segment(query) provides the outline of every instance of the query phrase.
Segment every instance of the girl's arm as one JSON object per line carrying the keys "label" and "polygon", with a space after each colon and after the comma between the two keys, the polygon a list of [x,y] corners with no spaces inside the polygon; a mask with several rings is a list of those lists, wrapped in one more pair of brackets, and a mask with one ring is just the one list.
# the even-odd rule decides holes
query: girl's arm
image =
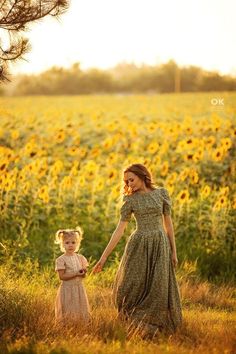
{"label": "girl's arm", "polygon": [[121,238],[128,223],[128,221],[122,221],[120,220],[115,230],[112,235],[110,240],[103,253],[96,265],[94,266],[93,271],[94,273],[99,272],[102,270],[104,264],[111,253],[118,243]]}
{"label": "girl's arm", "polygon": [[59,271],[58,269],[58,273],[60,280],[66,280],[64,281],[72,279],[78,276],[82,276],[84,275],[77,272],[78,273],[71,273],[65,274],[65,269],[60,269]]}

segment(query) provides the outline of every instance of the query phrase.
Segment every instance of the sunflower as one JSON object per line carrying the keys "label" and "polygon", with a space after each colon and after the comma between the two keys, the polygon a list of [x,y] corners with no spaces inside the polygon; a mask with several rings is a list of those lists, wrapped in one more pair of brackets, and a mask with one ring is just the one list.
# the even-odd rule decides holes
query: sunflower
{"label": "sunflower", "polygon": [[62,161],[61,160],[57,160],[53,165],[50,170],[50,172],[53,176],[57,176],[63,169],[64,165]]}
{"label": "sunflower", "polygon": [[121,191],[120,190],[120,185],[117,185],[113,187],[111,191],[111,196],[113,200],[113,198],[115,199],[119,197]]}
{"label": "sunflower", "polygon": [[202,187],[200,193],[201,197],[203,198],[207,198],[209,195],[211,191],[211,187],[208,185],[206,185]]}
{"label": "sunflower", "polygon": [[39,179],[45,176],[48,170],[48,166],[47,166],[43,165],[45,166],[40,167],[38,171],[38,174],[37,175]]}
{"label": "sunflower", "polygon": [[187,148],[191,148],[195,146],[195,139],[191,137],[185,140],[185,147]]}
{"label": "sunflower", "polygon": [[64,142],[65,138],[65,131],[64,133],[63,129],[60,129],[58,133],[57,133],[55,137],[56,141],[56,143],[60,144],[60,143]]}
{"label": "sunflower", "polygon": [[217,211],[227,207],[227,201],[228,201],[226,197],[225,196],[221,196],[215,203],[213,207],[214,208],[212,209]]}
{"label": "sunflower", "polygon": [[102,142],[103,148],[108,150],[112,147],[113,143],[113,140],[110,138],[106,138],[108,139],[105,139],[103,143]]}
{"label": "sunflower", "polygon": [[147,126],[147,130],[151,133],[154,133],[157,128],[157,124],[156,124],[152,122],[153,123],[149,123]]}
{"label": "sunflower", "polygon": [[14,129],[16,130],[12,130],[11,133],[11,137],[13,140],[17,140],[18,139],[20,135],[18,130]]}
{"label": "sunflower", "polygon": [[33,157],[37,154],[37,150],[38,150],[34,139],[32,138],[25,146],[23,149],[24,149],[24,151],[25,155],[29,157]]}
{"label": "sunflower", "polygon": [[192,135],[193,134],[193,130],[191,126],[186,126],[184,130],[187,134]]}
{"label": "sunflower", "polygon": [[23,195],[29,194],[28,193],[30,189],[30,183],[31,182],[27,181],[22,185],[22,189]]}
{"label": "sunflower", "polygon": [[106,178],[106,183],[108,183],[108,185],[111,185],[117,177],[118,172],[117,171],[116,169],[112,169],[108,171],[108,176]]}
{"label": "sunflower", "polygon": [[0,173],[1,173],[7,170],[7,169],[9,162],[7,159],[5,159],[1,161],[0,164]]}
{"label": "sunflower", "polygon": [[220,139],[221,147],[224,151],[225,152],[229,150],[231,148],[232,144],[232,140],[229,138],[222,138],[221,141]]}
{"label": "sunflower", "polygon": [[170,195],[172,195],[174,191],[174,184],[169,182],[167,182],[166,185],[166,187]]}
{"label": "sunflower", "polygon": [[216,140],[215,136],[211,135],[212,136],[207,136],[209,137],[204,138],[204,142],[206,147],[207,148],[211,147],[215,144]]}
{"label": "sunflower", "polygon": [[159,147],[159,144],[156,142],[152,142],[148,145],[147,150],[150,154],[155,154],[157,151]]}
{"label": "sunflower", "polygon": [[59,187],[57,185],[58,179],[58,178],[56,175],[54,178],[53,176],[50,180],[49,185],[50,190],[55,190]]}
{"label": "sunflower", "polygon": [[178,176],[176,172],[174,172],[168,176],[166,180],[167,184],[168,184],[172,185],[177,179]]}
{"label": "sunflower", "polygon": [[71,176],[65,176],[62,180],[60,184],[61,189],[64,190],[70,190],[72,186],[72,180]]}
{"label": "sunflower", "polygon": [[154,167],[158,167],[156,166],[160,165],[161,161],[161,159],[159,155],[154,155],[156,156],[152,159],[152,163]]}
{"label": "sunflower", "polygon": [[49,189],[47,185],[45,185],[41,187],[38,192],[38,197],[42,200],[43,200],[44,203],[48,203],[49,201]]}
{"label": "sunflower", "polygon": [[162,176],[166,176],[168,172],[169,168],[169,162],[168,161],[164,161],[161,168],[161,173],[160,171],[161,175]]}
{"label": "sunflower", "polygon": [[185,189],[180,192],[179,193],[177,196],[177,198],[176,198],[179,203],[182,204],[186,202],[188,202],[189,198],[189,191],[186,189]]}
{"label": "sunflower", "polygon": [[9,175],[11,174],[7,174],[5,177],[4,185],[3,186],[5,191],[8,192],[14,190],[16,187],[16,177],[14,176]]}
{"label": "sunflower", "polygon": [[203,158],[204,154],[204,150],[203,148],[199,148],[194,154],[193,157],[193,161],[196,162],[201,161]]}
{"label": "sunflower", "polygon": [[199,180],[199,176],[197,171],[193,169],[191,169],[189,175],[191,184],[197,184]]}
{"label": "sunflower", "polygon": [[99,147],[96,146],[92,148],[90,152],[90,156],[93,158],[94,158],[100,155],[100,151]]}
{"label": "sunflower", "polygon": [[235,195],[232,202],[232,208],[235,209],[236,209],[236,195]]}
{"label": "sunflower", "polygon": [[98,167],[98,166],[95,161],[91,160],[88,160],[85,166],[85,170],[88,172],[92,172],[97,171]]}
{"label": "sunflower", "polygon": [[86,176],[82,175],[78,177],[78,183],[80,187],[84,187],[85,185],[85,180],[86,182],[85,177]]}
{"label": "sunflower", "polygon": [[186,162],[189,161],[193,161],[194,155],[194,153],[190,152],[188,152],[185,156],[184,154],[184,159]]}
{"label": "sunflower", "polygon": [[103,178],[98,178],[96,179],[95,180],[95,184],[94,182],[95,186],[95,191],[100,191],[104,189],[104,182]]}
{"label": "sunflower", "polygon": [[181,140],[180,142],[179,140],[176,150],[176,152],[182,153],[182,151],[186,149],[186,144],[185,140]]}
{"label": "sunflower", "polygon": [[24,182],[26,180],[27,176],[27,169],[24,167],[23,169],[19,171],[18,178],[20,181],[20,182]]}
{"label": "sunflower", "polygon": [[70,176],[77,176],[78,172],[78,167],[75,165],[74,164],[71,168],[70,172]]}
{"label": "sunflower", "polygon": [[183,168],[185,169],[181,171],[179,175],[179,178],[181,181],[185,181],[189,174],[189,170],[190,172],[189,168]]}
{"label": "sunflower", "polygon": [[106,160],[107,164],[112,164],[116,162],[117,158],[117,154],[113,152],[109,154]]}
{"label": "sunflower", "polygon": [[68,148],[68,154],[71,156],[78,156],[79,154],[79,148],[76,146],[72,146]]}
{"label": "sunflower", "polygon": [[229,187],[227,186],[223,187],[220,187],[219,194],[221,196],[227,196],[229,193]]}
{"label": "sunflower", "polygon": [[212,153],[212,158],[213,160],[218,162],[222,160],[224,156],[224,152],[222,148],[217,148],[213,150]]}
{"label": "sunflower", "polygon": [[83,158],[84,157],[86,156],[87,152],[87,148],[85,147],[80,147],[78,151],[79,155],[79,157]]}

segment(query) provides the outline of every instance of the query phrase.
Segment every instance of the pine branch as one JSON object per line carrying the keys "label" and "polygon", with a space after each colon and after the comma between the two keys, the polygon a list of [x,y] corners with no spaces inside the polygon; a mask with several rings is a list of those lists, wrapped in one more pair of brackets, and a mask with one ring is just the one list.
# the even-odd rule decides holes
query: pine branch
{"label": "pine branch", "polygon": [[9,38],[9,45],[8,49],[3,49],[1,41],[0,42],[0,82],[8,80],[7,77],[7,63],[10,61],[15,61],[18,59],[23,59],[23,55],[30,50],[30,45],[28,39],[17,36],[18,33],[27,30],[27,24],[43,18],[49,15],[51,16],[58,17],[64,13],[69,8],[69,0],[0,0],[0,29],[7,31]]}

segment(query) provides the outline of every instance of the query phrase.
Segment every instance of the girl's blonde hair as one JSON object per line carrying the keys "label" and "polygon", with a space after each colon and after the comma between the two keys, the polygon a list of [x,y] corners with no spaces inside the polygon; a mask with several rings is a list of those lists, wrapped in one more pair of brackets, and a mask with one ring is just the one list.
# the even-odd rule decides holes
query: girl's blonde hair
{"label": "girl's blonde hair", "polygon": [[82,239],[83,231],[81,227],[77,226],[76,229],[61,229],[56,232],[55,239],[55,243],[60,245],[60,248],[62,252],[65,252],[64,243],[65,239],[69,237],[75,237],[77,245],[76,246],[75,252],[77,252],[80,246],[81,241]]}

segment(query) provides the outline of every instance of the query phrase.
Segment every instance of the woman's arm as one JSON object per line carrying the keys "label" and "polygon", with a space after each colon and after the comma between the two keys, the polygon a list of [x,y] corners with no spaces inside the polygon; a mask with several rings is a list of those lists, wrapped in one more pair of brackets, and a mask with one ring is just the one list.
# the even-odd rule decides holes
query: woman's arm
{"label": "woman's arm", "polygon": [[170,215],[164,215],[164,224],[166,231],[168,237],[170,242],[172,253],[171,257],[172,259],[173,267],[174,265],[175,269],[178,263],[176,248],[174,233],[172,220]]}
{"label": "woman's arm", "polygon": [[120,220],[115,230],[112,235],[110,240],[105,249],[100,259],[94,267],[93,270],[94,273],[99,272],[102,270],[104,264],[111,253],[118,243],[121,238],[128,223],[128,221],[122,221]]}

